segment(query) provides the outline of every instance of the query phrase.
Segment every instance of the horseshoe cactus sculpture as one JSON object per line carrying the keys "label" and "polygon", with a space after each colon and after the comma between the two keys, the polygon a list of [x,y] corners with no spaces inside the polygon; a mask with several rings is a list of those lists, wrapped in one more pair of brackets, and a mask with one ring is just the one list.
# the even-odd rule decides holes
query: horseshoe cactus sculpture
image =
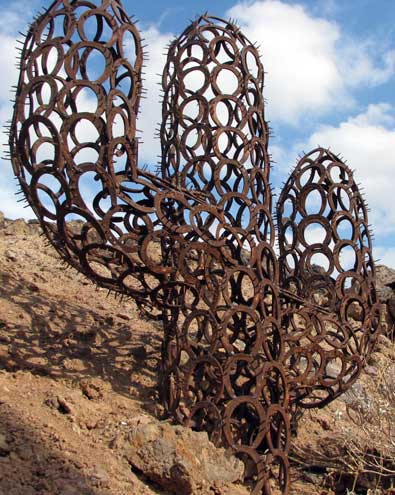
{"label": "horseshoe cactus sculpture", "polygon": [[[378,326],[373,264],[366,209],[350,169],[330,151],[318,148],[302,158],[284,186],[277,207],[278,255],[275,250],[276,230],[269,177],[268,127],[264,119],[263,69],[257,50],[233,23],[205,15],[196,20],[170,45],[162,79],[161,167],[156,175],[139,167],[136,125],[142,86],[143,52],[139,32],[119,0],[57,0],[31,24],[21,54],[20,74],[10,134],[11,159],[16,176],[48,239],[68,263],[103,287],[134,298],[141,307],[164,322],[160,392],[167,411],[177,421],[199,430],[206,430],[215,444],[229,447],[245,462],[245,481],[255,494],[289,493],[289,452],[291,421],[300,409],[324,406],[337,397],[356,380],[377,338]],[[87,184],[95,192],[92,200]]]}

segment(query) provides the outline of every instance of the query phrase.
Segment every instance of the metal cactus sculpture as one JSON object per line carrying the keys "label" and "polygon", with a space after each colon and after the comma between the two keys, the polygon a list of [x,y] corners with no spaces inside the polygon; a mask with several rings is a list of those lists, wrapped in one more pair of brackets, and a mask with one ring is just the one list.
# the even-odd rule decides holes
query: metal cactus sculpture
{"label": "metal cactus sculpture", "polygon": [[[136,127],[142,84],[143,53],[139,33],[119,0],[57,0],[31,25],[22,50],[20,74],[10,135],[11,161],[26,198],[40,220],[43,231],[64,259],[99,285],[131,297],[147,311],[159,315],[164,327],[160,392],[168,413],[181,423],[207,432],[216,444],[230,447],[245,463],[245,480],[256,494],[289,493],[289,450],[291,422],[299,409],[324,406],[348,388],[357,378],[374,344],[378,331],[373,265],[366,209],[351,172],[339,158],[325,149],[316,149],[302,158],[283,188],[277,207],[278,256],[275,250],[276,231],[269,178],[268,127],[264,119],[263,70],[257,50],[233,23],[205,15],[194,22],[170,46],[162,78],[161,171],[154,175],[139,166]],[[93,200],[85,190],[89,182],[95,190]],[[70,219],[79,219],[80,229],[70,228]],[[352,259],[351,268],[344,265],[343,259]],[[352,318],[356,308],[360,318]]]}

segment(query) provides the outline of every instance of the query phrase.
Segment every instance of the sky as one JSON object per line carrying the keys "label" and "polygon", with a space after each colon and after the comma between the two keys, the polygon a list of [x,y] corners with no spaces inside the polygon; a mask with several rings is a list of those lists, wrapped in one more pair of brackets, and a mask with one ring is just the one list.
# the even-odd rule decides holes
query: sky
{"label": "sky", "polygon": [[[159,143],[154,137],[154,131],[160,119],[159,75],[164,65],[166,45],[197,16],[205,12],[221,17],[235,19],[250,40],[258,43],[266,74],[264,93],[267,103],[265,112],[272,131],[269,147],[273,158],[272,181],[277,190],[286,179],[300,156],[319,145],[341,155],[355,172],[357,183],[361,183],[370,209],[370,220],[375,234],[374,258],[395,269],[395,2],[391,0],[353,0],[346,2],[338,0],[315,0],[295,1],[277,0],[245,1],[227,0],[207,1],[163,0],[147,2],[124,0],[123,3],[129,14],[137,16],[149,57],[146,72],[147,99],[143,103],[138,128],[142,129],[144,142],[139,151],[141,162],[149,165],[157,162]],[[0,81],[0,126],[12,117],[11,86],[17,82],[16,55],[16,40],[41,6],[50,2],[31,0],[0,1],[0,66],[2,71]],[[17,201],[17,187],[10,162],[0,159],[0,209],[9,218],[31,218],[34,214]],[[0,156],[4,156],[5,147],[0,145]],[[1,142],[8,141],[5,134]]]}

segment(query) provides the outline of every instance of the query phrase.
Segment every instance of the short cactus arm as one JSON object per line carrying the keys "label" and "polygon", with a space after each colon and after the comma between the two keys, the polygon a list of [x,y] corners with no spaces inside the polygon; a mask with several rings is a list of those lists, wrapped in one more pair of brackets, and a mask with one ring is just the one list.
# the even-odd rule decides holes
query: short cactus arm
{"label": "short cactus arm", "polygon": [[284,365],[289,369],[295,402],[304,407],[321,406],[334,399],[354,383],[373,348],[379,329],[379,309],[377,303],[375,287],[375,272],[366,206],[351,171],[338,156],[323,148],[318,148],[302,157],[282,190],[277,207],[278,233],[281,270],[281,282],[286,303],[282,317],[286,350]]}

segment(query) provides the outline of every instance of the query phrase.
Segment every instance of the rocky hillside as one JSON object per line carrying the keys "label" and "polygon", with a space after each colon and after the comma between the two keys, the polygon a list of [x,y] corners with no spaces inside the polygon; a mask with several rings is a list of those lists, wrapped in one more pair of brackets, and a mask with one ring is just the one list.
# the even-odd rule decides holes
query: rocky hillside
{"label": "rocky hillside", "polygon": [[[159,324],[145,320],[131,301],[119,301],[62,264],[56,253],[41,236],[38,223],[7,220],[0,216],[0,492],[12,495],[155,495],[240,495],[249,493],[239,483],[243,468],[239,461],[224,451],[213,447],[204,433],[196,433],[161,420],[162,411],[158,401],[156,387],[161,331]],[[392,301],[395,272],[380,266],[381,296],[388,302],[387,335],[380,338],[380,343],[364,375],[350,392],[323,410],[310,412],[300,419],[298,436],[294,438],[292,494],[372,493],[395,493],[395,435],[392,430],[395,419],[395,347],[392,341]]]}

